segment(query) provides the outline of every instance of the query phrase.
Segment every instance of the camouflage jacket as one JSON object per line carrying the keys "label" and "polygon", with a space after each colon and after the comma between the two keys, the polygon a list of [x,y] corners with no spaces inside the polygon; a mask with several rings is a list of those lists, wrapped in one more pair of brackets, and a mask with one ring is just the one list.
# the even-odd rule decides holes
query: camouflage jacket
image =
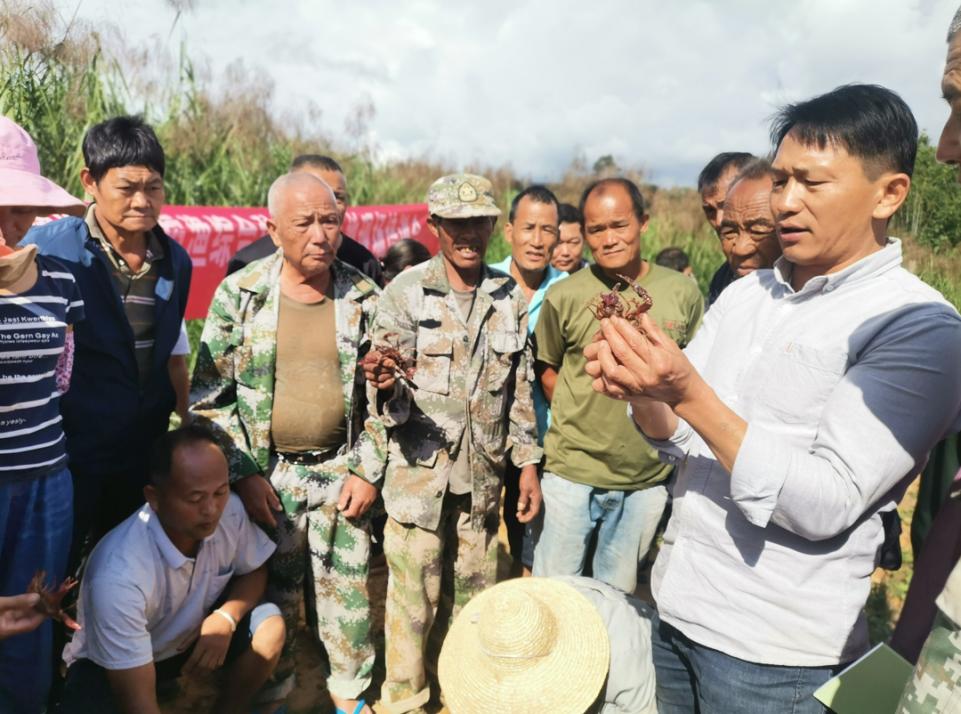
{"label": "camouflage jacket", "polygon": [[383,495],[388,514],[399,522],[433,530],[438,528],[451,465],[451,449],[456,449],[464,435],[470,439],[472,486],[472,527],[496,528],[502,478],[507,451],[517,467],[539,462],[541,456],[532,401],[533,370],[527,331],[527,307],[522,291],[509,276],[485,267],[468,324],[463,318],[447,278],[443,256],[438,256],[399,275],[386,289],[378,305],[373,328],[374,345],[392,344],[417,365],[412,387],[400,381],[387,396],[369,386],[369,399],[388,430],[388,455]]}
{"label": "camouflage jacket", "polygon": [[[215,293],[204,328],[191,388],[191,413],[208,422],[225,437],[232,481],[251,475],[268,473],[271,453],[271,422],[276,356],[276,335],[279,311],[279,281],[283,258],[278,252],[224,279]],[[370,279],[336,259],[332,267],[337,341],[347,419],[347,440],[338,453],[346,455],[349,470],[374,484],[383,476],[386,447],[386,432],[379,420],[367,418],[365,382],[359,361],[369,346],[369,329],[379,290]]]}

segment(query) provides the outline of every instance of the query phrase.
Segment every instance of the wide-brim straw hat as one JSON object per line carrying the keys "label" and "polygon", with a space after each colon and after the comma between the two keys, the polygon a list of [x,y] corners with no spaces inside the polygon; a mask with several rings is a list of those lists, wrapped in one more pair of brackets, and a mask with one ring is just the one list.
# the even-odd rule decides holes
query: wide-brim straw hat
{"label": "wide-brim straw hat", "polygon": [[439,660],[439,678],[444,702],[452,714],[490,714],[526,712],[548,712],[552,714],[583,714],[597,699],[608,673],[610,662],[610,645],[605,625],[593,605],[570,585],[547,578],[528,578],[511,579],[494,586],[478,595],[465,606],[453,624],[445,640]]}
{"label": "wide-brim straw hat", "polygon": [[36,146],[25,130],[7,117],[0,116],[0,206],[19,206],[33,208],[42,214],[57,213],[66,213],[79,216],[83,214],[85,207],[84,203],[41,174]]}

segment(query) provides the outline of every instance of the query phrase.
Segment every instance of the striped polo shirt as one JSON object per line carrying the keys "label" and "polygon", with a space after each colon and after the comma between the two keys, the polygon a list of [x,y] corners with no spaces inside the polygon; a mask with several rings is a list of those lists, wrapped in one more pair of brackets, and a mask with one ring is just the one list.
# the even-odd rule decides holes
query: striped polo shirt
{"label": "striped polo shirt", "polygon": [[123,304],[126,316],[133,333],[136,360],[141,384],[145,381],[150,372],[153,358],[155,329],[155,293],[159,276],[157,264],[164,256],[163,246],[153,231],[148,232],[145,259],[140,269],[135,272],[107,239],[99,225],[94,212],[95,204],[91,204],[86,210],[85,221],[92,237],[99,242],[107,258],[115,288]]}
{"label": "striped polo shirt", "polygon": [[51,257],[37,256],[38,278],[33,287],[17,295],[0,295],[0,480],[37,477],[64,467],[66,463],[65,441],[59,408],[60,392],[57,385],[56,368],[65,346],[67,326],[83,319],[83,303],[73,275],[60,263]]}

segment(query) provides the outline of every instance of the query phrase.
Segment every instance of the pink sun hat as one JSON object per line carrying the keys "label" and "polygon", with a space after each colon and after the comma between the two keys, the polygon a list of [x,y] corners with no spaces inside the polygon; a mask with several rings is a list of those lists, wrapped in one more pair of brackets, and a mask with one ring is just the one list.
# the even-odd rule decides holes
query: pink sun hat
{"label": "pink sun hat", "polygon": [[85,211],[85,204],[48,179],[42,176],[35,143],[25,130],[9,118],[0,116],[0,206],[19,206],[36,208],[42,213],[66,213],[79,216]]}

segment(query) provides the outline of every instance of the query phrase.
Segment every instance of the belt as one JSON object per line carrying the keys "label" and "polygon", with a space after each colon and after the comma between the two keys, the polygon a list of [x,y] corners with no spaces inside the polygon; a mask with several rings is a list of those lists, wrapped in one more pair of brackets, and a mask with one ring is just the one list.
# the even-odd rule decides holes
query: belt
{"label": "belt", "polygon": [[315,465],[329,460],[338,454],[338,449],[329,449],[322,451],[288,452],[276,452],[279,459],[285,462],[297,465]]}

